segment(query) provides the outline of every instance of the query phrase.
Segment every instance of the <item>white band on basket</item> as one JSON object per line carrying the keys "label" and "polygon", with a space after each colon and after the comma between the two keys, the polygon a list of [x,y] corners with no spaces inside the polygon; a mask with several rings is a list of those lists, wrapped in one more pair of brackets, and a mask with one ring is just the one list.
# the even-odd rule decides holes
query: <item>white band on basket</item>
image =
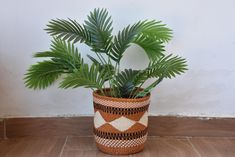
{"label": "white band on basket", "polygon": [[128,140],[116,140],[101,138],[97,136],[95,136],[95,138],[96,142],[107,147],[125,148],[129,147],[133,147],[138,146],[144,143],[147,139],[147,134],[142,137],[134,139]]}

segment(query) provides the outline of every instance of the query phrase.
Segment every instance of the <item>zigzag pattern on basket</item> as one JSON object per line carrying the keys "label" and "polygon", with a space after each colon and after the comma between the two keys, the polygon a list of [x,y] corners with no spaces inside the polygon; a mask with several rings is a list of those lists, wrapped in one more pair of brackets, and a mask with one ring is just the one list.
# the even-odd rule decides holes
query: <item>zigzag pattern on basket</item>
{"label": "zigzag pattern on basket", "polygon": [[133,102],[128,102],[122,101],[124,102],[118,101],[120,102],[115,101],[100,99],[96,97],[94,97],[93,100],[95,103],[105,105],[103,106],[107,106],[119,108],[135,108],[142,107],[150,103],[150,99],[146,99],[148,100],[137,102],[139,101]]}
{"label": "zigzag pattern on basket", "polygon": [[148,112],[146,111],[138,121],[133,120],[128,118],[124,116],[120,116],[120,117],[111,121],[107,122],[105,120],[102,116],[99,111],[97,111],[95,112],[94,121],[94,126],[97,130],[98,129],[104,125],[106,124],[110,124],[113,127],[121,132],[127,131],[129,129],[133,126],[138,123],[139,124],[143,125],[144,128],[148,126]]}
{"label": "zigzag pattern on basket", "polygon": [[94,108],[97,110],[102,110],[103,112],[115,114],[126,115],[135,114],[139,112],[147,111],[149,106],[149,104],[146,105],[141,107],[131,108],[123,108],[117,107],[107,106],[100,104],[94,102]]}
{"label": "zigzag pattern on basket", "polygon": [[140,145],[144,143],[147,139],[147,133],[145,136],[138,138],[130,140],[113,140],[109,139],[101,138],[97,136],[95,136],[95,138],[96,142],[107,147],[120,147],[118,148],[122,147],[120,148],[132,147]]}

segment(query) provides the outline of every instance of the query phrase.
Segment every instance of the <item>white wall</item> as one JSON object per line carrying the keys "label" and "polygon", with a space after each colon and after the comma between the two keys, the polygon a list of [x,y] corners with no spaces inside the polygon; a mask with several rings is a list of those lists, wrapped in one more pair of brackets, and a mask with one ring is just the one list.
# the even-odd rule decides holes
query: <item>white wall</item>
{"label": "white wall", "polygon": [[[93,114],[91,90],[87,89],[62,90],[54,86],[42,91],[35,91],[25,88],[22,78],[30,64],[37,62],[32,57],[32,53],[38,51],[43,51],[49,49],[50,38],[43,30],[50,19],[57,18],[65,18],[69,17],[81,21],[85,19],[89,11],[96,7],[104,7],[108,9],[113,18],[115,31],[129,24],[142,19],[154,19],[163,20],[168,26],[174,30],[174,37],[167,47],[168,52],[179,54],[187,58],[190,70],[185,74],[172,80],[166,80],[157,88],[152,93],[152,102],[150,112],[153,115],[169,115],[221,117],[235,117],[235,64],[234,60],[235,54],[235,1],[231,0],[156,0],[92,0],[81,1],[77,0],[40,0],[36,1],[28,0],[0,0],[0,112],[0,117],[44,116],[66,116],[89,115]],[[126,66],[143,67],[147,62],[146,56],[137,48],[133,47],[126,53],[123,62]],[[83,56],[90,51],[85,46],[79,46],[81,52]]]}

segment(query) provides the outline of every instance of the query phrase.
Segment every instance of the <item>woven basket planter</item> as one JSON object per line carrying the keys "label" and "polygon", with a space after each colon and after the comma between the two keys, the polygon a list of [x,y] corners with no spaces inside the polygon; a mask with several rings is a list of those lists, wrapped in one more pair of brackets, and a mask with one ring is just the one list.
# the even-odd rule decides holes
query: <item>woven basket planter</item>
{"label": "woven basket planter", "polygon": [[105,96],[101,96],[97,90],[93,94],[94,109],[95,113],[94,120],[94,135],[96,144],[99,149],[103,152],[110,154],[115,154],[124,155],[136,153],[142,151],[144,147],[145,143],[147,139],[148,117],[148,109],[150,101],[150,95],[143,98],[134,99],[116,98],[109,97]]}

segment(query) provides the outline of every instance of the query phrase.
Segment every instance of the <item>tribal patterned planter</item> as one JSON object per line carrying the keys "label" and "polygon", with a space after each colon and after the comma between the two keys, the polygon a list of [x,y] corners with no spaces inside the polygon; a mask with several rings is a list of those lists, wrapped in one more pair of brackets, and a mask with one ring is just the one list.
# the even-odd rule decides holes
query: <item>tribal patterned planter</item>
{"label": "tribal patterned planter", "polygon": [[145,143],[147,139],[148,117],[148,109],[150,101],[150,95],[143,98],[133,99],[115,98],[104,96],[99,95],[97,91],[93,92],[94,109],[95,113],[94,118],[94,135],[97,147],[102,151],[109,154],[118,154],[123,155],[136,153],[142,151]]}

